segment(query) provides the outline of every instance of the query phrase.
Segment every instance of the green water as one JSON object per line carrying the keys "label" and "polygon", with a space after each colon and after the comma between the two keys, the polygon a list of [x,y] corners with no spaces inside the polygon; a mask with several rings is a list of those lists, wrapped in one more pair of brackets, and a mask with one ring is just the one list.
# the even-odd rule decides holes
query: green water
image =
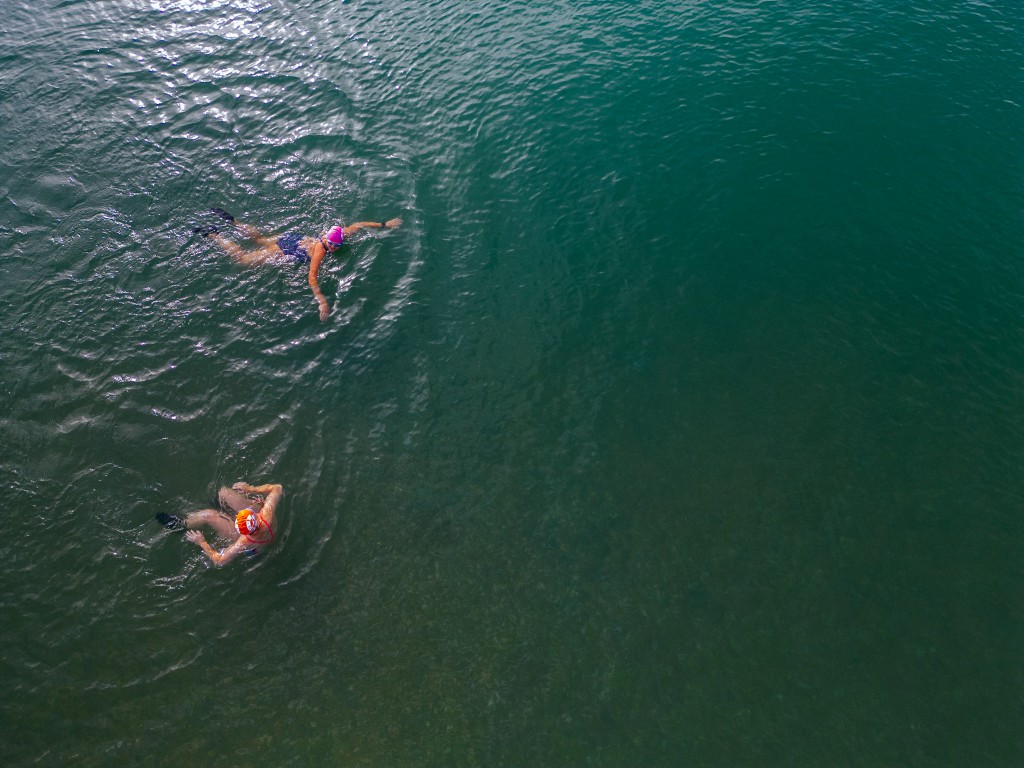
{"label": "green water", "polygon": [[[77,0],[11,3],[0,26],[0,478],[6,493],[0,556],[0,763],[5,765],[698,766],[1010,766],[1024,761],[1024,477],[1024,152],[1023,11],[1010,3],[612,3]],[[320,272],[333,314],[321,324],[301,267],[242,268],[193,233],[215,205],[278,232],[402,216],[399,231],[356,236]],[[194,546],[154,524],[154,512],[183,514],[208,504],[218,486],[241,480],[284,484],[278,544],[268,555],[214,570]]]}

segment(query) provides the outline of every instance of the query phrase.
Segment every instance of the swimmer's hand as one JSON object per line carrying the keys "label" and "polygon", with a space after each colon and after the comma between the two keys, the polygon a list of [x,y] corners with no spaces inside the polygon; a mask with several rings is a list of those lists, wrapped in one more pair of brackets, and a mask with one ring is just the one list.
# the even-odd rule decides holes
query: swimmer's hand
{"label": "swimmer's hand", "polygon": [[205,538],[201,532],[194,530],[188,530],[185,534],[185,538],[201,547],[206,543]]}
{"label": "swimmer's hand", "polygon": [[399,227],[402,223],[402,218],[394,218],[385,222],[385,229],[394,229]]}
{"label": "swimmer's hand", "polygon": [[241,492],[247,492],[250,490],[250,486],[244,481],[239,481],[232,486],[233,490]]}
{"label": "swimmer's hand", "polygon": [[319,306],[319,317],[321,321],[325,321],[330,313],[330,308],[326,298],[322,298],[318,300]]}

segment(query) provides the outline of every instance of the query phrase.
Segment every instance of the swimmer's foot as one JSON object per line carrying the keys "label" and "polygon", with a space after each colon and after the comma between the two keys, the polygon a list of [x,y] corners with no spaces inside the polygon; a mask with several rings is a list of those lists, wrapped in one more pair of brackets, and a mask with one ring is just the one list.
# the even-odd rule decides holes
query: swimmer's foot
{"label": "swimmer's foot", "polygon": [[155,516],[157,522],[169,530],[183,530],[185,527],[185,522],[182,518],[162,512],[158,512]]}
{"label": "swimmer's foot", "polygon": [[205,237],[215,234],[219,233],[219,229],[217,227],[209,226],[202,227],[197,227],[193,229],[193,233]]}
{"label": "swimmer's foot", "polygon": [[211,212],[225,221],[231,223],[235,221],[235,217],[224,209],[219,207],[215,207],[211,209]]}

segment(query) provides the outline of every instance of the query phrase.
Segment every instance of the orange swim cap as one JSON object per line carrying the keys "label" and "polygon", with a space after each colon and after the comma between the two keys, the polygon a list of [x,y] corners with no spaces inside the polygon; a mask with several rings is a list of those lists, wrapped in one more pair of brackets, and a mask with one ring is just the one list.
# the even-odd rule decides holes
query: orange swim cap
{"label": "orange swim cap", "polygon": [[258,515],[251,509],[244,509],[237,513],[235,524],[237,530],[241,536],[248,536],[256,532],[260,526],[260,521]]}

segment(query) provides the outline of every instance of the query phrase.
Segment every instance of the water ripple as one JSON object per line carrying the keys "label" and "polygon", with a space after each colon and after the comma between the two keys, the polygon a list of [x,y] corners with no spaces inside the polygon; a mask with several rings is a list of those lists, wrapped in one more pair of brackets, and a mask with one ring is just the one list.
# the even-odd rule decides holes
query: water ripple
{"label": "water ripple", "polygon": [[[0,304],[0,479],[8,493],[3,576],[5,713],[17,738],[0,747],[4,763],[108,762],[110,755],[166,754],[174,762],[335,762],[442,765],[454,762],[531,764],[605,761],[741,763],[802,743],[792,761],[902,763],[933,750],[961,757],[928,722],[961,722],[981,744],[998,745],[1004,718],[953,713],[942,690],[993,701],[1017,634],[959,591],[995,595],[1018,537],[1022,278],[1015,256],[1020,240],[1019,12],[982,2],[929,10],[892,5],[506,2],[484,8],[446,2],[71,0],[45,5],[8,2],[0,43]],[[315,233],[333,223],[403,217],[400,231],[356,235],[320,271],[333,314],[321,324],[301,266],[242,268],[192,232],[216,205],[268,230]],[[211,569],[196,548],[152,522],[155,511],[186,514],[238,479],[284,483],[278,548],[226,570]],[[221,728],[238,700],[282,712],[282,725],[243,743]],[[940,661],[984,631],[986,652],[968,679]],[[848,627],[896,625],[901,642],[885,649]],[[900,669],[895,690],[862,669]],[[932,746],[914,745],[892,723],[910,723]],[[189,737],[177,728],[181,711],[196,714]]]}

